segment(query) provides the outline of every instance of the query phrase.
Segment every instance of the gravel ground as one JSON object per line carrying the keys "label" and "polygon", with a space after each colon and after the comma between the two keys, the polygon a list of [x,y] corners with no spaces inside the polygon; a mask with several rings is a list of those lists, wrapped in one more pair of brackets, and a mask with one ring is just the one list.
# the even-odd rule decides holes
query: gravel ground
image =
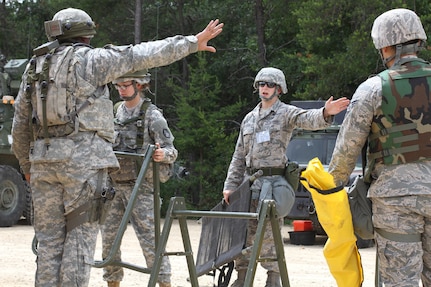
{"label": "gravel ground", "polygon": [[[36,267],[35,261],[36,257],[31,250],[31,244],[34,234],[33,227],[19,224],[12,227],[0,228],[0,279],[2,287],[23,287],[34,286],[34,275]],[[325,236],[317,236],[315,245],[308,246],[290,244],[288,231],[292,231],[292,226],[286,225],[282,229],[282,235],[285,242],[284,247],[288,273],[291,287],[337,287],[336,283],[329,271],[323,253],[323,247],[326,240]],[[122,247],[123,261],[141,266],[145,263],[132,227],[128,227],[123,237]],[[173,287],[192,286],[187,280],[189,274],[185,256],[170,256],[173,273],[172,282]],[[360,249],[364,272],[364,280],[363,287],[374,287],[375,261],[375,247]],[[150,275],[126,269],[122,286],[146,286]],[[184,251],[178,222],[174,221],[169,237],[167,248],[168,252]],[[201,226],[197,221],[188,220],[188,227],[193,251],[196,256],[199,245]],[[98,268],[93,268],[90,281],[90,287],[108,286],[102,279],[102,270]],[[253,286],[264,286],[266,278],[265,270],[258,266]],[[198,278],[199,286],[210,287],[217,283],[212,276],[204,275]],[[101,244],[99,236],[95,259],[101,261]],[[237,276],[233,275],[232,282]]]}

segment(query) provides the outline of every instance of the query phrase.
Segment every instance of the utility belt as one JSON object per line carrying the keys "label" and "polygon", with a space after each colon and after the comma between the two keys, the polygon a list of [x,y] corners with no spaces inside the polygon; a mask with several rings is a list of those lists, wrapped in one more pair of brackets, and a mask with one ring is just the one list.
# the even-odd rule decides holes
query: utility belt
{"label": "utility belt", "polygon": [[263,172],[261,176],[266,176],[285,175],[285,168],[275,168],[271,167],[259,168],[253,168],[247,167],[246,170],[249,175],[253,175],[254,174],[258,171],[260,170]]}
{"label": "utility belt", "polygon": [[263,173],[258,176],[274,176],[279,175],[284,176],[288,183],[289,183],[295,192],[298,188],[300,175],[302,171],[297,162],[291,161],[287,162],[287,163],[285,168],[270,167],[258,168],[253,168],[247,167],[246,170],[249,175],[254,175],[257,171],[261,170],[262,172]]}

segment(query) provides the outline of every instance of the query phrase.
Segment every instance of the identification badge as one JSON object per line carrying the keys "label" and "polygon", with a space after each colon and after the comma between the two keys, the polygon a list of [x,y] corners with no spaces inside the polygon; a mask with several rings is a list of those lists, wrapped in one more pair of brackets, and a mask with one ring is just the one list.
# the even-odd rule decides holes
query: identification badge
{"label": "identification badge", "polygon": [[263,132],[258,132],[256,135],[256,139],[257,143],[261,143],[270,141],[270,136],[269,131],[261,131]]}

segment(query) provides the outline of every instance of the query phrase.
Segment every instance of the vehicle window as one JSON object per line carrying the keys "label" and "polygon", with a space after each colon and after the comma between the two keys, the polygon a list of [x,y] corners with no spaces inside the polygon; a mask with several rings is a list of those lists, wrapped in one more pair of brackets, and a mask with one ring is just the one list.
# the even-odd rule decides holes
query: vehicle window
{"label": "vehicle window", "polygon": [[297,162],[301,164],[307,164],[312,158],[317,157],[321,160],[325,158],[326,143],[326,139],[319,139],[313,138],[315,139],[305,138],[295,138],[291,140],[288,146],[287,152],[287,156],[289,160]]}
{"label": "vehicle window", "polygon": [[[292,138],[288,146],[286,154],[287,158],[291,161],[295,161],[302,165],[307,165],[310,160],[317,156],[323,165],[329,165],[335,146],[336,140],[336,136],[324,136],[326,137],[299,138],[301,137]],[[357,162],[357,166],[361,166],[361,157],[360,155]]]}

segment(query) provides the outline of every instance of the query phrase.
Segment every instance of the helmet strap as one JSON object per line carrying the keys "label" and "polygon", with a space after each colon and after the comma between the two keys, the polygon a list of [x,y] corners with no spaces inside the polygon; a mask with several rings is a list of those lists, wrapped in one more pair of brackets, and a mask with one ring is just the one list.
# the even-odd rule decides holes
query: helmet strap
{"label": "helmet strap", "polygon": [[392,56],[385,59],[383,57],[381,50],[379,50],[380,55],[384,64],[386,68],[388,68],[387,63],[391,61],[393,59],[395,59],[393,66],[398,65],[400,64],[401,56],[401,55],[410,54],[415,54],[421,50],[423,46],[424,46],[423,41],[418,41],[418,42],[410,44],[404,45],[400,44],[396,45],[396,51],[395,55]]}
{"label": "helmet strap", "polygon": [[266,98],[262,96],[259,94],[259,98],[264,101],[271,101],[275,96],[279,96],[279,93],[277,92],[277,88],[272,95],[268,98]]}
{"label": "helmet strap", "polygon": [[119,96],[125,101],[131,101],[136,98],[136,97],[139,93],[139,91],[136,87],[136,83],[137,82],[133,81],[134,94],[131,96]]}
{"label": "helmet strap", "polygon": [[393,55],[387,58],[384,58],[382,51],[383,50],[379,50],[379,52],[383,65],[387,68],[389,68],[387,64],[389,62],[395,58],[395,55]]}

